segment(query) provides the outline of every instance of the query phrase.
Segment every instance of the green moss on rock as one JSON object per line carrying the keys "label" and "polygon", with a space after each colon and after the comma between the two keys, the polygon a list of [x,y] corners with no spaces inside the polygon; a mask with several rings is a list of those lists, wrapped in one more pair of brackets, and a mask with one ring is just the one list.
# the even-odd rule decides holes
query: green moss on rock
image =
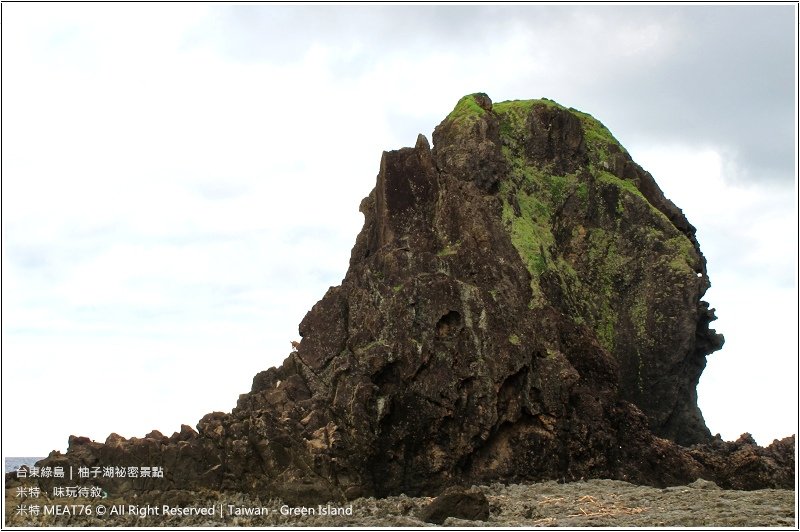
{"label": "green moss on rock", "polygon": [[476,99],[476,97],[485,96],[485,94],[479,93],[474,93],[461,98],[446,119],[455,122],[474,122],[481,118],[487,111],[480,105]]}
{"label": "green moss on rock", "polygon": [[503,146],[511,147],[515,152],[519,152],[529,132],[527,130],[527,121],[531,111],[534,106],[541,106],[560,109],[565,109],[563,106],[549,99],[535,99],[533,100],[515,100],[502,102],[494,104],[492,110],[500,117],[500,135]]}
{"label": "green moss on rock", "polygon": [[444,248],[437,252],[437,256],[441,258],[441,257],[445,257],[453,255],[456,255],[461,244],[461,241],[457,241],[456,243],[448,243]]}
{"label": "green moss on rock", "polygon": [[[627,295],[620,293],[630,280],[628,271],[635,253],[630,242],[619,241],[623,220],[647,220],[643,225],[652,235],[644,235],[642,244],[658,253],[672,271],[684,275],[694,271],[699,259],[692,242],[676,229],[664,213],[650,203],[638,187],[638,181],[622,178],[619,169],[629,155],[608,129],[591,115],[546,99],[504,101],[493,104],[490,112],[480,105],[480,94],[464,96],[447,119],[462,123],[472,123],[492,113],[497,119],[501,155],[506,164],[505,178],[499,183],[498,197],[502,200],[502,220],[519,255],[530,275],[531,299],[529,308],[541,308],[549,304],[543,285],[544,276],[560,285],[560,304],[580,324],[585,324],[594,330],[598,341],[610,352],[617,350],[619,338],[618,328],[633,321],[637,338],[649,338],[644,298],[635,309],[619,307]],[[557,139],[566,131],[548,128],[569,127],[570,120],[561,118],[553,110],[570,114],[578,119],[583,137],[583,147],[576,153],[586,158],[576,171],[564,166],[557,170],[540,144],[531,152],[532,127],[544,128]],[[556,240],[557,225],[565,223],[582,234],[569,236],[574,255],[564,256],[563,244]],[[567,204],[572,220],[563,222],[563,212]],[[591,218],[591,222],[579,222]]]}
{"label": "green moss on rock", "polygon": [[679,235],[665,240],[665,245],[671,257],[669,264],[672,269],[678,272],[694,274],[697,267],[692,265],[697,264],[697,254],[691,241],[684,235]]}
{"label": "green moss on rock", "polygon": [[588,154],[591,162],[597,164],[607,163],[613,153],[625,153],[624,149],[618,141],[604,125],[590,114],[579,111],[571,107],[569,111],[580,119],[583,129]]}

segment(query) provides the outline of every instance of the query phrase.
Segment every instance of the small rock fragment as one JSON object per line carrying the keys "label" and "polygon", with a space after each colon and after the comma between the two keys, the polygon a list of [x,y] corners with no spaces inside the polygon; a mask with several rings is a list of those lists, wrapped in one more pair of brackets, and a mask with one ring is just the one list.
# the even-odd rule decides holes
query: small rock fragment
{"label": "small rock fragment", "polygon": [[489,516],[489,504],[487,498],[481,491],[456,487],[447,490],[436,498],[420,512],[420,519],[426,522],[437,524],[443,524],[448,517],[473,521],[486,521]]}

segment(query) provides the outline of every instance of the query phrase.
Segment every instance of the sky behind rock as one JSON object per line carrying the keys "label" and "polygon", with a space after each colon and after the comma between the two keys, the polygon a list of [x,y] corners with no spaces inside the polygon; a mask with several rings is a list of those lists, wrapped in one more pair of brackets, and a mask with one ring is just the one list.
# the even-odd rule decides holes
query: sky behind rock
{"label": "sky behind rock", "polygon": [[462,95],[482,90],[496,101],[547,97],[592,114],[606,125],[696,226],[713,286],[705,296],[720,317],[714,326],[727,337],[724,349],[712,355],[699,387],[699,402],[711,431],[731,440],[748,430],[762,443],[796,432],[797,412],[796,5],[627,6],[406,6],[308,6],[173,4],[7,4],[3,6],[2,222],[3,252],[3,454],[38,455],[65,448],[68,434],[141,436],[155,428],[168,434],[214,410],[229,411],[257,372],[284,360],[304,313],[345,275],[351,248],[364,220],[357,206],[373,187],[382,151],[412,145],[420,132],[428,136]]}

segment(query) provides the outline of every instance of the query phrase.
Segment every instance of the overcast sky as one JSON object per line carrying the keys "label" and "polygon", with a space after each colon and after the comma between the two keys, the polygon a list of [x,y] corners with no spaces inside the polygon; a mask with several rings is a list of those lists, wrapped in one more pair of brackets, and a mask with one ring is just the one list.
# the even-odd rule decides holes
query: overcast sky
{"label": "overcast sky", "polygon": [[387,6],[305,6],[118,3],[112,4],[4,4],[2,42],[2,414],[4,456],[32,456],[65,449],[70,433],[103,441],[110,432],[139,437],[156,428],[168,435],[210,411],[230,411],[258,371],[283,362],[305,312],[344,276],[355,237],[364,222],[357,205],[373,188],[382,151],[413,145],[418,132],[428,136],[462,95],[482,90],[495,101],[547,97],[592,114],[607,126],[696,226],[713,286],[705,296],[720,317],[714,326],[727,337],[724,349],[710,356],[699,387],[699,402],[710,430],[730,440],[749,430],[762,445],[797,431],[797,360],[796,9],[796,5],[628,6]]}

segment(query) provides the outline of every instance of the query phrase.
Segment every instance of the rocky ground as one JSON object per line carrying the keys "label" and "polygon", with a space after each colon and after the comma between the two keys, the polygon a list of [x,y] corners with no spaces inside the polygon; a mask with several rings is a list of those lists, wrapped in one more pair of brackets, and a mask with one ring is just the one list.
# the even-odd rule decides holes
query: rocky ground
{"label": "rocky ground", "polygon": [[[484,521],[470,521],[449,517],[444,522],[444,526],[508,527],[525,526],[582,527],[590,526],[637,527],[647,526],[690,527],[797,527],[794,490],[770,489],[750,491],[722,490],[713,483],[701,480],[688,485],[662,489],[609,480],[591,480],[564,484],[552,482],[506,485],[499,484],[477,487],[488,499],[489,517]],[[359,498],[344,506],[332,505],[333,512],[344,511],[346,515],[320,516],[319,507],[309,507],[305,515],[285,515],[291,509],[277,500],[262,501],[250,495],[212,492],[193,493],[177,491],[129,500],[97,499],[73,499],[68,503],[92,506],[92,515],[44,515],[41,508],[39,516],[22,516],[16,511],[21,504],[64,504],[64,499],[54,501],[43,498],[21,501],[10,487],[6,494],[6,526],[144,526],[148,527],[273,526],[328,527],[332,526],[399,527],[436,526],[422,521],[420,517],[433,498],[397,496],[382,499]],[[215,508],[214,515],[173,516],[165,515],[147,515],[140,517],[129,512],[131,504],[145,513],[148,505],[159,509],[166,500],[172,508]],[[125,504],[126,515],[112,517],[95,515],[101,503],[107,510],[116,504]],[[261,516],[235,516],[230,505],[237,509],[264,509]],[[302,513],[302,508],[293,512]]]}

